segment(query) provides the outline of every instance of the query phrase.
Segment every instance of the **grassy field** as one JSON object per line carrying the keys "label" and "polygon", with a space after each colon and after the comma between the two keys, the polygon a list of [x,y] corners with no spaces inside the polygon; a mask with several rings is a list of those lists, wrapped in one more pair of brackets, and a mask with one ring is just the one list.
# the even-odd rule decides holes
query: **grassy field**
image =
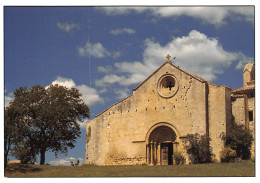
{"label": "grassy field", "polygon": [[76,167],[68,166],[51,166],[29,165],[9,165],[6,172],[5,176],[8,177],[193,177],[232,176],[244,176],[246,177],[251,176],[255,176],[255,163],[250,161],[241,161],[233,163],[223,163],[201,164],[186,165],[154,166],[80,166]]}

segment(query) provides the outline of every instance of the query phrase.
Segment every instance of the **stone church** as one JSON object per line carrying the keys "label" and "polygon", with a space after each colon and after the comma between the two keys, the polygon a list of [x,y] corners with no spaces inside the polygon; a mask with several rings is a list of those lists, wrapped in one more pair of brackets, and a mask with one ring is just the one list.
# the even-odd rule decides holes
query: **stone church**
{"label": "stone church", "polygon": [[[251,129],[254,135],[255,115],[255,85],[254,64],[250,62],[245,67],[243,72],[244,86],[237,89],[232,89],[228,87],[214,84],[184,70],[175,65],[169,60],[170,56],[167,54],[167,60],[145,80],[135,88],[130,96],[109,107],[87,123],[86,132],[86,155],[85,164],[108,165],[134,165],[138,164],[159,165],[168,165],[173,164],[172,156],[174,152],[182,152],[188,161],[188,156],[183,145],[186,134],[206,134],[211,138],[210,145],[217,161],[220,160],[220,152],[224,146],[224,142],[221,138],[221,133],[228,133],[227,129],[233,118],[237,124],[242,124]],[[251,151],[254,153],[254,143]]]}

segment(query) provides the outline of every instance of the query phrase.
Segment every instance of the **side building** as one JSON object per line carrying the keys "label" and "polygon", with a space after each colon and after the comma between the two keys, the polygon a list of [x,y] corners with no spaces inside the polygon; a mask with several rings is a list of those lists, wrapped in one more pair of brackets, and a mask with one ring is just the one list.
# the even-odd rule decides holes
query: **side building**
{"label": "side building", "polygon": [[[233,115],[236,122],[244,124],[253,129],[255,125],[251,126],[254,122],[250,122],[249,116],[249,112],[254,110],[254,100],[249,99],[247,93],[244,93],[253,81],[252,71],[254,72],[251,66],[244,70],[244,77],[249,85],[243,88],[233,90],[229,87],[214,84],[188,72],[174,65],[169,59],[169,54],[166,61],[146,79],[133,90],[133,94],[108,108],[87,123],[86,148],[86,156],[85,160],[86,164],[107,165],[134,165],[138,164],[159,165],[166,165],[173,164],[172,156],[174,152],[182,152],[188,161],[184,145],[185,138],[187,134],[206,134],[211,138],[210,145],[217,161],[220,160],[220,152],[224,146],[224,142],[221,138],[221,134],[226,133],[231,124]],[[252,73],[249,78],[247,77],[248,73]],[[244,116],[240,111],[244,110]]]}
{"label": "side building", "polygon": [[[245,125],[245,127],[250,129],[252,133],[254,138],[255,138],[255,65],[251,62],[249,62],[245,67],[243,71],[243,87],[237,89],[233,89],[231,94],[232,100],[232,112],[234,120],[237,124],[242,125],[240,124]],[[255,139],[252,144],[251,152],[251,156],[255,156]]]}

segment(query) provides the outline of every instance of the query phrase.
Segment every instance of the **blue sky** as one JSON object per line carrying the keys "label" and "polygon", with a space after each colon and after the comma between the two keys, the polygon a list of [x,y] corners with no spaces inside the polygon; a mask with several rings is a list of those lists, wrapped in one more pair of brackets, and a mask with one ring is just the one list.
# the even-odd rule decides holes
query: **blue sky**
{"label": "blue sky", "polygon": [[[250,61],[254,62],[255,52],[254,6],[190,7],[131,7],[4,7],[4,69],[5,107],[12,100],[15,89],[21,86],[31,87],[37,84],[46,87],[53,83],[61,84],[65,86],[78,88],[83,95],[83,100],[89,105],[91,113],[91,119],[111,105],[131,94],[133,89],[148,76],[166,60],[165,56],[169,53],[175,60],[171,59],[173,63],[188,71],[214,83],[234,88],[242,87],[242,73],[244,65]],[[70,157],[84,161],[85,155],[85,127],[82,123],[81,136],[77,141],[76,147],[68,152],[67,156],[59,155],[56,159],[53,152],[47,152],[46,163],[57,164],[66,163]]]}

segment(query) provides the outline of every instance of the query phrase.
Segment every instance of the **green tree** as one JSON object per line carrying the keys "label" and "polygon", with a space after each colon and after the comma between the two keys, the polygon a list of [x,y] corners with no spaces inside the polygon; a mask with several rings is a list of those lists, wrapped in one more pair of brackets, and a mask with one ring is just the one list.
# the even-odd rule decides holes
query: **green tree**
{"label": "green tree", "polygon": [[195,134],[188,134],[186,137],[186,142],[184,146],[187,151],[187,152],[192,163],[206,163],[211,162],[211,155],[212,157],[211,149],[209,145],[210,139],[208,136],[204,135],[200,135],[197,133]]}
{"label": "green tree", "polygon": [[18,117],[18,113],[13,109],[9,107],[5,107],[4,112],[4,170],[7,166],[8,160],[8,155],[10,154],[11,150],[13,144],[16,143],[18,135],[17,130],[18,129],[17,125],[18,125],[17,121]]}
{"label": "green tree", "polygon": [[50,150],[56,154],[61,153],[67,153],[68,148],[74,148],[74,144],[80,135],[80,127],[78,122],[82,122],[85,118],[89,118],[89,107],[80,99],[81,95],[76,88],[68,89],[65,87],[57,85],[50,85],[49,87],[45,88],[39,85],[36,85],[31,88],[21,87],[14,92],[14,101],[10,103],[10,107],[15,109],[19,115],[19,123],[23,125],[24,129],[20,132],[23,138],[22,142],[16,145],[15,152],[14,154],[19,157],[34,158],[38,154],[40,154],[40,163],[42,166],[45,162],[45,155],[46,151]]}
{"label": "green tree", "polygon": [[38,153],[38,151],[36,148],[35,150],[36,144],[30,144],[31,141],[29,140],[26,141],[21,141],[13,146],[12,151],[12,156],[14,156],[18,159],[22,161],[20,162],[24,164],[31,163],[35,163],[36,161],[36,157]]}
{"label": "green tree", "polygon": [[251,154],[250,155],[251,144],[252,146],[253,137],[250,130],[248,129],[243,125],[237,125],[237,124],[233,122],[233,124],[229,127],[227,131],[228,133],[222,137],[224,138],[226,147],[230,147],[231,149],[236,150],[237,157],[239,157],[243,159],[249,159]]}

